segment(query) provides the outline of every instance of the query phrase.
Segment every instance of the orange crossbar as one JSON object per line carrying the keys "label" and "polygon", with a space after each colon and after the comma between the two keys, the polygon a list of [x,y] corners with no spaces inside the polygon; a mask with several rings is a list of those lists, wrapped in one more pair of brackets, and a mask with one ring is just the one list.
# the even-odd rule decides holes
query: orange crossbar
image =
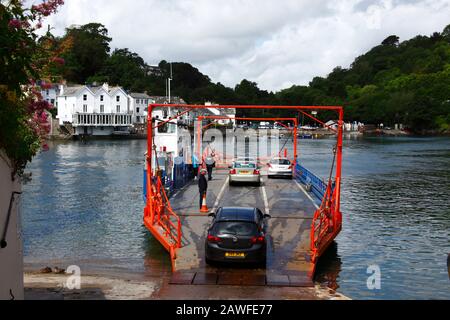
{"label": "orange crossbar", "polygon": [[[232,117],[224,116],[210,115],[205,116],[197,116],[198,120],[206,119],[223,120],[228,120],[226,119],[235,120],[244,120],[261,121],[265,120],[268,121],[272,121],[276,122],[280,124],[291,131],[294,131],[293,136],[294,134],[294,141],[293,145],[294,149],[293,159],[292,163],[296,164],[297,158],[297,130],[298,122],[297,118],[279,117],[270,118],[254,117]],[[277,121],[293,121],[294,125],[292,129],[285,125]],[[202,159],[200,152],[200,145],[198,142],[197,147],[197,153],[198,159]],[[201,128],[205,129],[212,125],[212,123],[208,124]],[[199,129],[198,138],[199,140],[201,133]],[[202,125],[200,121],[199,126]]]}

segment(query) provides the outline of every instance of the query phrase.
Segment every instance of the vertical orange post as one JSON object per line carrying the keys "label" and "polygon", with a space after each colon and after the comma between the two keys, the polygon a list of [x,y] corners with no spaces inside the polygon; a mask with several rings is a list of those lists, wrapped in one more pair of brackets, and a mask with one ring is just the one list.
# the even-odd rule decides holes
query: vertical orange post
{"label": "vertical orange post", "polygon": [[295,118],[294,123],[294,128],[293,133],[294,137],[293,142],[294,145],[293,146],[294,151],[292,152],[294,153],[293,164],[296,165],[297,159],[297,127],[298,123],[297,122],[297,118]]}
{"label": "vertical orange post", "polygon": [[152,177],[152,168],[153,140],[152,115],[153,107],[151,104],[148,106],[147,127],[147,200],[147,208],[151,216],[151,220],[153,223],[154,215],[154,211],[152,207],[152,201],[149,200],[153,198]]}
{"label": "vertical orange post", "polygon": [[340,228],[340,224],[339,227],[336,222],[341,223],[340,202],[341,177],[342,169],[342,158],[343,136],[343,109],[339,109],[338,131],[337,142],[337,151],[336,149],[337,154],[336,156],[337,158],[335,186],[336,190],[335,197],[335,211],[333,215],[334,219],[333,223],[336,227]]}
{"label": "vertical orange post", "polygon": [[199,162],[198,165],[198,173],[200,169],[200,165],[202,164],[201,159],[202,159],[201,152],[201,148],[202,130],[202,123],[203,117],[201,116],[198,117],[197,130],[197,161]]}

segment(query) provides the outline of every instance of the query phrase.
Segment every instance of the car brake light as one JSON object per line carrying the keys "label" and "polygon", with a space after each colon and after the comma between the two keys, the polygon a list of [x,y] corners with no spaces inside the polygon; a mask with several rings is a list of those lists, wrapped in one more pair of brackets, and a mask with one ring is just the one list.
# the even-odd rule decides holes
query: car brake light
{"label": "car brake light", "polygon": [[257,175],[255,174],[260,174],[260,171],[256,169],[255,169],[253,173],[253,174]]}
{"label": "car brake light", "polygon": [[288,168],[288,169],[292,169],[292,165],[291,164]]}
{"label": "car brake light", "polygon": [[252,244],[260,243],[264,243],[265,242],[265,238],[264,236],[260,236],[256,237],[256,236],[252,238],[250,239],[252,240],[250,240]]}
{"label": "car brake light", "polygon": [[270,169],[272,167],[270,163],[267,164]]}
{"label": "car brake light", "polygon": [[220,238],[212,235],[208,235],[207,237],[207,241],[210,242],[215,243],[220,242]]}
{"label": "car brake light", "polygon": [[236,174],[236,170],[234,169],[232,169],[228,172],[231,174]]}

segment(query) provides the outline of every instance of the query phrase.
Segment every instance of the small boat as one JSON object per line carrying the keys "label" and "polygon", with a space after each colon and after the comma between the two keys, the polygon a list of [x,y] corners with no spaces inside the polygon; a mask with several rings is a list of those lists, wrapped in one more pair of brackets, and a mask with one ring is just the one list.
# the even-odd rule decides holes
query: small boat
{"label": "small boat", "polygon": [[120,131],[113,131],[111,135],[114,136],[129,136],[130,134],[130,132],[128,131],[122,131],[118,130]]}

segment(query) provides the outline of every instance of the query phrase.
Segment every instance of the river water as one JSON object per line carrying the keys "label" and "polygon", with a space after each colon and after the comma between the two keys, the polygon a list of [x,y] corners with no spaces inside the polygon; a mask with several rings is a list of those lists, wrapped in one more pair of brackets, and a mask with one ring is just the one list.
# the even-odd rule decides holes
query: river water
{"label": "river water", "polygon": [[[450,243],[450,138],[388,138],[344,139],[343,170],[341,208],[343,215],[343,229],[318,266],[316,280],[332,287],[354,299],[450,299],[450,282],[446,264]],[[32,172],[32,180],[24,185],[21,209],[24,245],[24,259],[27,268],[57,265],[63,267],[76,263],[84,270],[104,272],[128,272],[140,274],[162,275],[170,273],[170,261],[165,251],[148,233],[142,223],[142,183],[143,155],[146,149],[146,140],[105,140],[101,141],[51,143],[49,151],[38,154],[26,170]],[[299,159],[308,168],[322,177],[328,176],[334,143],[332,139],[299,140]],[[366,284],[379,274],[379,288]]]}

